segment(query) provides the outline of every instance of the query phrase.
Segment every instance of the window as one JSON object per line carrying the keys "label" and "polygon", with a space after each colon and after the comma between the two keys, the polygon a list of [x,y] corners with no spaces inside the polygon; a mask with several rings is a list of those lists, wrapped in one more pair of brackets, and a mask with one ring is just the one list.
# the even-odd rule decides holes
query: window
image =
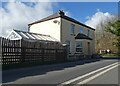
{"label": "window", "polygon": [[69,54],[70,52],[70,41],[68,40],[67,39],[66,43],[68,47],[68,49],[67,47]]}
{"label": "window", "polygon": [[80,28],[80,33],[83,33],[83,28]]}
{"label": "window", "polygon": [[22,32],[20,32],[20,35],[23,35],[21,36],[29,39],[29,37]]}
{"label": "window", "polygon": [[90,30],[88,28],[87,36],[90,36]]}
{"label": "window", "polygon": [[24,35],[27,35],[29,38],[34,39],[35,39],[31,34],[27,33]]}
{"label": "window", "polygon": [[82,42],[83,41],[76,41],[76,52],[82,52],[83,51]]}
{"label": "window", "polygon": [[74,35],[75,25],[73,24],[71,24],[71,27],[70,27],[72,35]]}

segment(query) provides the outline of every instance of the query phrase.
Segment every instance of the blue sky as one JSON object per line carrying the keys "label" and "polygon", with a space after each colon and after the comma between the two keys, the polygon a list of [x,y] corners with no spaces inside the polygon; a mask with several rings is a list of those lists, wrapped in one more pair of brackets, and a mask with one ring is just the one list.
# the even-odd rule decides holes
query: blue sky
{"label": "blue sky", "polygon": [[[0,31],[0,35],[6,35],[13,29],[26,30],[26,32],[28,28],[28,24],[37,20],[39,20],[52,14],[57,12],[61,9],[65,11],[67,15],[81,22],[82,23],[86,24],[94,28],[95,28],[97,24],[101,21],[106,19],[107,17],[111,17],[113,13],[114,14],[117,14],[118,12],[118,3],[116,2],[43,2],[24,2],[15,2],[9,3],[11,2],[6,2],[4,3],[0,3],[0,19],[2,19],[2,24],[0,24],[0,29],[2,29],[2,31]],[[4,24],[6,25],[1,25]]]}
{"label": "blue sky", "polygon": [[116,2],[59,2],[61,3],[57,3],[59,4],[57,8],[54,8],[54,12],[58,11],[59,9],[63,9],[70,12],[71,13],[71,17],[72,17],[84,23],[87,19],[86,18],[87,16],[91,16],[96,13],[98,9],[102,12],[108,12],[112,14],[117,14],[118,12],[118,3]]}
{"label": "blue sky", "polygon": [[[53,11],[54,13],[56,12],[60,9],[62,9],[69,12],[71,17],[72,17],[84,23],[87,19],[86,18],[87,16],[91,16],[97,12],[98,10],[98,9],[102,12],[108,12],[112,14],[117,14],[118,12],[118,2],[57,2],[57,7],[56,5],[53,5],[52,9],[53,7]],[[25,2],[25,4],[29,6],[32,5],[30,6],[34,7],[35,3],[30,3],[32,4]],[[8,3],[3,3],[2,6],[3,7]],[[52,2],[55,3],[56,3],[56,2]]]}

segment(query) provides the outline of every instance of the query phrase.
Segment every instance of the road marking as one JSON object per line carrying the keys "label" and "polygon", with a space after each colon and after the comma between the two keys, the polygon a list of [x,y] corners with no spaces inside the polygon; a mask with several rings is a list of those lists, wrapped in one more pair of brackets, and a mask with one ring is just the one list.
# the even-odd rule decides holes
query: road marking
{"label": "road marking", "polygon": [[76,81],[77,80],[81,79],[95,73],[105,69],[114,65],[118,64],[118,62],[111,64],[102,68],[96,70],[86,74],[78,77],[65,82],[61,83],[62,84],[69,84]]}
{"label": "road marking", "polygon": [[79,84],[85,84],[90,81],[94,79],[107,72],[113,69],[119,65],[120,65],[120,64],[113,66],[97,74],[89,78],[82,81],[83,82],[76,83]]}

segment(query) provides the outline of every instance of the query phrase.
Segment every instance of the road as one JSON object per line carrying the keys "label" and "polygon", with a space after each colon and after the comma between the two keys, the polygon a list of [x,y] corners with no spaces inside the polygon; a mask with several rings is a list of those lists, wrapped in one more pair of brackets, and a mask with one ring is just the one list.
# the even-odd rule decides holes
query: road
{"label": "road", "polygon": [[19,69],[15,70],[11,70],[3,71],[3,75],[2,73],[3,79],[3,84],[50,84],[65,85],[66,83],[74,85],[77,84],[81,83],[84,84],[117,84],[119,83],[118,70],[118,60],[99,60],[95,61],[83,61],[71,62],[58,64],[46,65],[34,67],[28,68]]}

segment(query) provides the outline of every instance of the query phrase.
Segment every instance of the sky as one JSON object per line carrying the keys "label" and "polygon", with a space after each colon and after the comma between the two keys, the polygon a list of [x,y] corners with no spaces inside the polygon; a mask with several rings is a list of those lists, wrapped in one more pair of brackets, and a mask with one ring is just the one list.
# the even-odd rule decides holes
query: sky
{"label": "sky", "polygon": [[45,3],[41,2],[1,2],[0,5],[0,17],[1,21],[0,28],[0,36],[7,36],[13,28],[14,29],[27,31],[28,25],[28,24],[37,20],[39,20],[43,18],[53,14],[54,13],[58,12],[60,9],[64,11],[66,15],[75,19],[81,22],[82,23],[94,28],[96,28],[96,26],[100,21],[105,20],[110,17],[113,17],[113,14],[118,14],[118,3],[116,2],[43,2]]}
{"label": "sky", "polygon": [[118,11],[118,3],[114,2],[109,3],[111,2],[72,2],[70,3],[59,3],[59,8],[55,9],[55,11],[61,8],[65,9],[66,11],[70,12],[72,17],[75,18],[80,21],[84,23],[86,21],[87,21],[86,17],[88,16],[92,16],[93,15],[98,11],[105,12],[103,13],[108,12],[114,14],[116,14]]}

